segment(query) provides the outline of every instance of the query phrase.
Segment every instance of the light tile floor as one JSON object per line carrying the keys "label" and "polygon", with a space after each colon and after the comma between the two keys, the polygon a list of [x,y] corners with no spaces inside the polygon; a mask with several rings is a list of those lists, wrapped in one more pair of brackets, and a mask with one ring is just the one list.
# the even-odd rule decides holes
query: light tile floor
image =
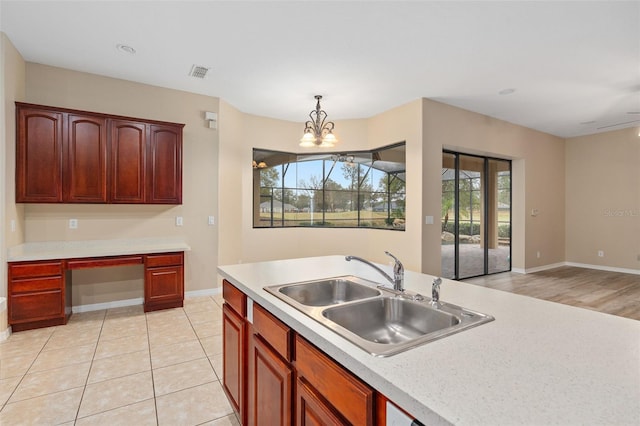
{"label": "light tile floor", "polygon": [[141,306],[137,306],[74,314],[67,325],[20,332],[12,335],[0,345],[0,425],[180,425],[239,425],[222,389],[222,297],[186,298],[183,308],[144,313]]}

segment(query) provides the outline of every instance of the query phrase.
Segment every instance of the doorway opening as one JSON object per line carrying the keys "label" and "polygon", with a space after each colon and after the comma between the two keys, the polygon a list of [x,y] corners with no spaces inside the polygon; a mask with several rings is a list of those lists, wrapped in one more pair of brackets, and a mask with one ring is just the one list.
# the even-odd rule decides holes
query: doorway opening
{"label": "doorway opening", "polygon": [[451,279],[460,279],[511,271],[511,161],[507,160],[459,153],[445,150],[443,154],[442,167],[442,214],[441,218],[442,230],[441,243],[442,265],[442,276]]}

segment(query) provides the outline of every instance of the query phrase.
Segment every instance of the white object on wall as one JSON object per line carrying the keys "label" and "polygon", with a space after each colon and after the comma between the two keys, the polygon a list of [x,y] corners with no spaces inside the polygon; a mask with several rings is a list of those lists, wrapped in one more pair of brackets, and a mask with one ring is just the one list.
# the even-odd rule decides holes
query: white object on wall
{"label": "white object on wall", "polygon": [[208,123],[208,127],[212,129],[217,130],[218,114],[214,112],[205,112],[205,119]]}

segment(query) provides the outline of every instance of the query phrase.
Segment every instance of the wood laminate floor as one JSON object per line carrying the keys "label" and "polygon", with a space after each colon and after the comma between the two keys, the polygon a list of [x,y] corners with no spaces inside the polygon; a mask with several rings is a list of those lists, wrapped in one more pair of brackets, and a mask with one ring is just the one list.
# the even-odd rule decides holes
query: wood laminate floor
{"label": "wood laminate floor", "polygon": [[486,276],[467,279],[461,281],[473,284],[569,305],[633,319],[640,320],[640,275],[629,274],[565,266],[549,270],[528,274],[509,272]]}

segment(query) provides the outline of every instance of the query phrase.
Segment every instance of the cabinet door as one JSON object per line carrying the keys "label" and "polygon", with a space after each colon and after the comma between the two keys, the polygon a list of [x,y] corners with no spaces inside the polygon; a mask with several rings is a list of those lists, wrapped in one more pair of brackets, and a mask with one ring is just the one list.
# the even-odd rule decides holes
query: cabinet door
{"label": "cabinet door", "polygon": [[246,424],[244,412],[246,407],[245,400],[245,395],[246,339],[246,326],[244,318],[240,317],[226,302],[223,306],[223,388],[228,397],[233,409],[240,415],[241,424]]}
{"label": "cabinet door", "polygon": [[296,382],[296,426],[321,426],[346,425],[350,423],[340,417],[313,389],[303,378],[298,378]]}
{"label": "cabinet door", "polygon": [[292,379],[293,375],[291,367],[265,343],[260,336],[253,334],[249,346],[248,393],[247,397],[248,419],[247,424],[251,426],[256,425],[276,425],[287,426],[291,425],[292,403]]}
{"label": "cabinet door", "polygon": [[183,287],[183,266],[168,266],[166,267],[147,268],[145,272],[144,308],[145,312],[172,307],[178,307],[183,305],[184,292]]}
{"label": "cabinet door", "polygon": [[374,415],[373,411],[374,399],[374,393],[372,389],[358,378],[345,369],[328,356],[297,334],[295,340],[296,367],[298,376],[305,379],[322,397],[329,404],[343,417],[353,424],[357,425],[370,426],[374,425]]}
{"label": "cabinet door", "polygon": [[92,203],[105,203],[107,199],[107,170],[106,166],[107,144],[106,119],[97,117],[74,114],[68,114],[67,135],[64,146],[65,154],[63,164],[64,192],[63,198],[65,202]]}
{"label": "cabinet door", "polygon": [[62,150],[63,128],[63,114],[50,111],[18,107],[17,122],[16,171],[16,202],[62,202]]}
{"label": "cabinet door", "polygon": [[110,202],[115,203],[144,203],[145,197],[145,187],[144,183],[146,152],[147,126],[143,123],[132,121],[112,120],[110,130],[111,153],[110,176]]}
{"label": "cabinet door", "polygon": [[159,125],[150,125],[150,134],[146,180],[147,180],[147,203],[162,204],[182,204],[182,127]]}

